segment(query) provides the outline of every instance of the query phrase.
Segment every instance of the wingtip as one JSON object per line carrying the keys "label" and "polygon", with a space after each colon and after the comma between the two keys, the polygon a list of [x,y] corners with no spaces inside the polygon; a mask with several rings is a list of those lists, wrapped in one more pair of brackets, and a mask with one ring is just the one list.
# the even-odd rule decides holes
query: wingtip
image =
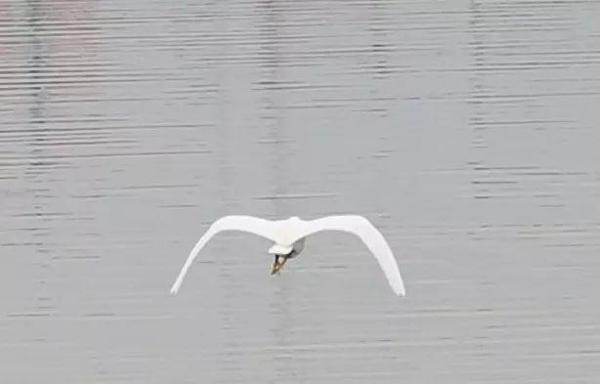
{"label": "wingtip", "polygon": [[402,285],[398,287],[394,287],[394,291],[397,296],[405,297],[406,295],[406,291],[404,286]]}

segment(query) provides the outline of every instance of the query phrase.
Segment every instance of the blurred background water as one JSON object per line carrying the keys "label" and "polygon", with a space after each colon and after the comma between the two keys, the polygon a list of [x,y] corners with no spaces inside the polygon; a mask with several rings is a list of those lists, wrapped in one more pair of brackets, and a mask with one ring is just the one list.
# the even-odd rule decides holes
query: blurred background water
{"label": "blurred background water", "polygon": [[[600,128],[600,1],[182,1],[30,1],[0,2],[0,375],[2,383],[250,383],[394,383],[592,383],[600,374]],[[268,241],[233,232],[216,237],[197,260],[177,297],[167,293],[191,246],[214,219],[224,214],[252,214],[275,219],[296,215],[309,219],[337,213],[362,213],[382,230],[395,252],[408,289],[407,298],[395,298],[369,252],[358,240],[343,234],[316,235],[301,257],[290,262],[280,276],[269,277]]]}

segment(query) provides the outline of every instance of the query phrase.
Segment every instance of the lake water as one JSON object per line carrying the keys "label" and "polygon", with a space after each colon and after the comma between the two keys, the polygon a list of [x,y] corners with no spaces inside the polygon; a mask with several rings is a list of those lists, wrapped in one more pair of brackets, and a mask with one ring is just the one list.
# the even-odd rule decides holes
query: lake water
{"label": "lake water", "polygon": [[[600,1],[183,1],[29,1],[0,2],[0,378],[5,383],[592,383],[600,376]],[[214,219],[226,214],[251,214],[275,219],[297,215],[307,219],[338,213],[362,213],[380,228],[394,250],[408,289],[406,298],[396,298],[367,249],[353,236],[333,233],[311,237],[302,256],[289,262],[281,275],[270,277],[269,242],[247,234],[220,234],[202,252],[176,297],[168,291],[192,245]]]}

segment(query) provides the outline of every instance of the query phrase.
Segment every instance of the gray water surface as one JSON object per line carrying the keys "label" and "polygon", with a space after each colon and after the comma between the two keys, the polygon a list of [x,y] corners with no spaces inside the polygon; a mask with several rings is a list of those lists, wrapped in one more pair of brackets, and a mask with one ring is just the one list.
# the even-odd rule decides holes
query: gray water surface
{"label": "gray water surface", "polygon": [[[600,1],[186,1],[46,1],[0,2],[0,379],[4,383],[593,383],[600,375],[600,31]],[[251,214],[274,219],[297,215],[307,219],[339,213],[362,213],[381,229],[396,254],[408,290],[406,299],[394,296],[377,265],[360,241],[346,234],[320,234],[309,240],[302,256],[289,262],[280,276],[271,277],[267,240],[237,232],[219,235],[202,252],[176,297],[167,291],[195,241],[214,219],[226,214]]]}

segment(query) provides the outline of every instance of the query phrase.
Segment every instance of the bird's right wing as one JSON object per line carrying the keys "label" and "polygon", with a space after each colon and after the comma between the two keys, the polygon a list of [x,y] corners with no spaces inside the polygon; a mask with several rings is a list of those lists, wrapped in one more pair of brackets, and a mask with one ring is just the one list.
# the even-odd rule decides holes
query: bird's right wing
{"label": "bird's right wing", "polygon": [[250,216],[225,216],[214,222],[203,236],[199,240],[191,251],[170,291],[173,295],[177,293],[188,270],[198,253],[213,236],[220,232],[234,230],[247,232],[255,234],[274,241],[276,225],[276,223],[272,221]]}
{"label": "bird's right wing", "polygon": [[396,261],[390,248],[383,236],[366,218],[356,215],[344,215],[342,216],[331,216],[304,222],[304,226],[301,237],[305,237],[320,231],[328,231],[332,230],[348,232],[358,236],[373,254],[384,273],[391,287],[396,294],[404,296],[405,292],[404,284]]}

